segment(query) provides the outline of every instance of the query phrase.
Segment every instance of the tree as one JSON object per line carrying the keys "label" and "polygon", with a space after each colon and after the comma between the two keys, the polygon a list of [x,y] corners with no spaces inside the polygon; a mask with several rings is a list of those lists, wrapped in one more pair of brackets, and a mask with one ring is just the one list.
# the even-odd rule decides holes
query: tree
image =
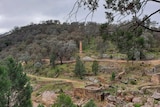
{"label": "tree", "polygon": [[23,71],[21,64],[17,63],[14,59],[10,57],[11,58],[7,58],[7,60],[5,62],[5,69],[3,68],[0,69],[0,73],[4,76],[2,78],[0,75],[0,79],[3,79],[3,83],[1,80],[0,82],[1,86],[3,84],[4,86],[0,88],[2,89],[0,93],[0,97],[4,96],[3,97],[3,100],[1,100],[2,102],[1,101],[2,106],[0,105],[2,107],[32,107],[31,99],[31,95],[32,89],[30,85],[29,81],[26,75]]}
{"label": "tree", "polygon": [[10,83],[10,82],[7,77],[8,74],[6,70],[3,66],[0,66],[0,107],[5,107],[7,105],[7,101],[6,94],[7,96],[7,91],[9,91],[9,88],[11,84]]}
{"label": "tree", "polygon": [[39,72],[42,66],[43,65],[39,62],[37,62],[34,64],[35,72]]}
{"label": "tree", "polygon": [[75,43],[73,43],[75,42],[71,40],[67,42],[63,41],[55,41],[52,46],[53,46],[53,50],[54,54],[56,57],[57,58],[59,59],[61,64],[63,64],[63,59],[65,59],[63,58],[68,59],[76,52],[77,48]]}
{"label": "tree", "polygon": [[52,52],[50,56],[50,64],[54,69],[55,65],[56,56],[54,52]]}
{"label": "tree", "polygon": [[97,61],[95,61],[97,60],[93,61],[92,68],[92,72],[95,74],[93,75],[97,75],[98,69],[99,66]]}
{"label": "tree", "polygon": [[66,95],[63,93],[59,95],[56,101],[53,105],[52,107],[76,107],[75,103],[74,105],[71,99],[68,95]]}
{"label": "tree", "polygon": [[90,100],[90,101],[86,103],[83,107],[97,107],[93,100]]}
{"label": "tree", "polygon": [[145,37],[143,33],[144,31],[145,30],[141,27],[140,27],[136,29],[132,28],[133,29],[129,29],[132,31],[129,31],[125,28],[127,27],[123,27],[119,28],[112,33],[106,34],[108,33],[105,33],[109,31],[103,30],[104,28],[101,30],[101,33],[106,35],[106,39],[105,37],[104,41],[110,41],[116,46],[120,53],[126,54],[129,60],[134,60],[145,59],[144,50],[146,50],[150,48],[148,47],[151,43],[152,42],[148,42],[148,38],[145,33]]}
{"label": "tree", "polygon": [[[150,2],[155,3],[152,5],[156,4],[160,4],[160,1],[158,0],[104,0],[104,4],[103,4],[105,11],[106,17],[108,21],[108,23],[112,22],[116,19],[118,19],[118,21],[125,18],[127,16],[131,16],[136,18],[138,17],[140,18],[145,10],[146,5]],[[83,6],[85,9],[88,8],[89,12],[86,18],[91,14],[93,14],[99,7],[100,1],[102,0],[76,0],[76,1],[69,15],[69,18],[73,16],[73,15],[77,15],[78,10]],[[158,9],[156,9],[151,13],[145,16],[141,21],[137,20],[135,20],[135,26],[137,27],[141,26],[147,29],[154,31],[160,32],[160,30],[157,30],[150,28],[151,27],[144,25],[149,22],[149,18],[156,14],[159,14],[160,10],[160,8]]]}
{"label": "tree", "polygon": [[83,79],[83,76],[86,71],[84,65],[80,59],[79,55],[76,59],[76,63],[74,71],[75,75],[79,77],[81,79]]}

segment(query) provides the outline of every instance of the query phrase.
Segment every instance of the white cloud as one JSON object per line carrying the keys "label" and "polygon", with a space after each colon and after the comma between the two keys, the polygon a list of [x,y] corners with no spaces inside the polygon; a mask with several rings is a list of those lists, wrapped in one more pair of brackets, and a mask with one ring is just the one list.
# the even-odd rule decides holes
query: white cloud
{"label": "white cloud", "polygon": [[0,34],[2,34],[9,31],[9,29],[1,28],[0,29]]}

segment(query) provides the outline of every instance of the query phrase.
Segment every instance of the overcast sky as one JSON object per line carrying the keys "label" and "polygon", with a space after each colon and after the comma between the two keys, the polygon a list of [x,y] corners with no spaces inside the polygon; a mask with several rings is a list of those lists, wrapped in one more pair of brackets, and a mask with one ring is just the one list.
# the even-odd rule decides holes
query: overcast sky
{"label": "overcast sky", "polygon": [[[39,23],[40,21],[51,20],[49,19],[55,20],[59,20],[62,22],[66,21],[68,17],[68,15],[72,8],[74,3],[77,0],[0,0],[0,33],[8,32],[8,31],[12,29],[16,26],[24,26],[30,24],[31,22],[35,23]],[[104,11],[102,4],[101,2],[100,7],[95,13],[92,20],[93,21],[100,23],[102,23],[106,22]],[[153,11],[159,7],[160,7],[160,4],[149,3],[145,10],[145,13],[148,13],[155,12]],[[77,19],[78,17],[78,21],[84,21],[84,19],[85,17],[88,12],[80,11],[78,14]],[[155,20],[159,22],[160,18],[160,12],[159,15],[152,17],[152,20]],[[76,20],[73,16],[72,21],[76,21]],[[91,17],[88,17],[88,20],[91,21]]]}

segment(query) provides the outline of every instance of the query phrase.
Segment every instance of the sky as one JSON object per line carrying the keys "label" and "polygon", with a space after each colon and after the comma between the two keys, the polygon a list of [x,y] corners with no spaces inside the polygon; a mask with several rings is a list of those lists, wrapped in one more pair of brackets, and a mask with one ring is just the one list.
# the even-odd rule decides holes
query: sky
{"label": "sky", "polygon": [[[64,22],[67,21],[69,12],[71,11],[74,4],[76,0],[0,0],[0,34],[7,32],[14,28],[16,26],[20,27],[21,26],[25,26],[30,24],[31,23],[38,23],[42,21],[49,20],[60,20],[60,22]],[[106,22],[106,20],[103,5],[103,1],[105,0],[100,0],[100,4],[98,10],[94,13],[93,17],[90,16],[86,19],[89,21],[93,21],[98,23],[102,23]],[[79,13],[78,11],[77,19],[73,16],[70,21],[78,21],[80,22],[85,21],[85,17],[88,13],[88,11],[86,10],[80,9]],[[148,14],[152,12],[160,7],[160,4],[156,4],[151,2],[149,3],[148,3],[145,9],[144,14]],[[155,20],[159,22],[160,24],[160,13],[151,18],[153,19],[151,20]]]}

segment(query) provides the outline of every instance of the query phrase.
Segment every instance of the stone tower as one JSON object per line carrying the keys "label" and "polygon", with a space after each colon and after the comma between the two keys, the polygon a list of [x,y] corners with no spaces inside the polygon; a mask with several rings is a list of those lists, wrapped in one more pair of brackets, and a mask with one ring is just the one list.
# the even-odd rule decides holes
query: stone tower
{"label": "stone tower", "polygon": [[79,44],[79,52],[81,55],[82,51],[82,41],[80,41]]}

